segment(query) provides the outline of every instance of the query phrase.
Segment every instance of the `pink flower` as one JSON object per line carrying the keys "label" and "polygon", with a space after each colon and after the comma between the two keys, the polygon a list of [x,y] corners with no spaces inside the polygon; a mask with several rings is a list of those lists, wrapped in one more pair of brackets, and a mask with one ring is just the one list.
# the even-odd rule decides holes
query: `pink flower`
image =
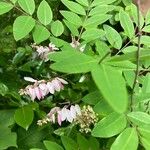
{"label": "pink flower", "polygon": [[38,81],[30,77],[24,77],[24,80],[31,82],[36,82]]}
{"label": "pink flower", "polygon": [[38,55],[40,58],[46,60],[44,61],[48,61],[48,54],[57,50],[60,50],[53,44],[51,43],[47,46],[38,46],[35,44],[32,45],[33,48],[36,48],[36,53],[37,51]]}
{"label": "pink flower", "polygon": [[79,49],[82,53],[85,49],[86,44],[85,44],[81,46],[81,45],[78,40],[76,40],[73,36],[72,38],[72,42],[70,43],[71,47],[75,48],[79,48]]}
{"label": "pink flower", "polygon": [[58,113],[57,117],[58,121],[58,123],[61,127],[62,121],[62,116],[61,111],[56,112]]}
{"label": "pink flower", "polygon": [[[61,125],[63,121],[67,121],[71,123],[75,120],[78,115],[81,115],[81,111],[79,105],[74,105],[76,106],[71,105],[70,109],[65,108],[68,106],[64,106],[62,109],[59,107],[55,107],[52,109],[51,110],[48,114],[47,116],[52,123],[55,123],[57,120],[57,122],[61,127]],[[57,118],[55,117],[56,115],[57,117]]]}
{"label": "pink flower", "polygon": [[52,84],[55,90],[59,92],[62,88],[63,90],[63,87],[60,81],[56,78],[53,80],[52,79]]}
{"label": "pink flower", "polygon": [[55,92],[59,92],[59,91],[64,89],[64,84],[68,84],[68,82],[61,78],[57,77],[51,80],[47,81],[43,80],[39,80],[39,81],[34,79],[30,77],[24,77],[25,80],[30,82],[34,82],[34,84],[33,85],[29,85],[24,89],[22,89],[19,91],[20,95],[28,95],[30,96],[32,101],[36,100],[34,99],[36,98],[40,100],[41,99],[42,99],[50,93],[50,94],[54,94]]}
{"label": "pink flower", "polygon": [[32,101],[34,101],[36,97],[36,94],[34,88],[32,87],[33,86],[29,87],[28,91],[29,89],[29,94],[31,98]]}
{"label": "pink flower", "polygon": [[81,110],[79,106],[79,105],[76,104],[75,106],[75,110],[77,114],[77,115],[81,115]]}
{"label": "pink flower", "polygon": [[53,94],[55,93],[55,90],[53,84],[50,82],[48,82],[47,85],[47,87],[50,93]]}
{"label": "pink flower", "polygon": [[40,101],[41,97],[42,99],[43,97],[41,90],[40,91],[39,87],[35,87],[34,89],[36,94],[36,96]]}

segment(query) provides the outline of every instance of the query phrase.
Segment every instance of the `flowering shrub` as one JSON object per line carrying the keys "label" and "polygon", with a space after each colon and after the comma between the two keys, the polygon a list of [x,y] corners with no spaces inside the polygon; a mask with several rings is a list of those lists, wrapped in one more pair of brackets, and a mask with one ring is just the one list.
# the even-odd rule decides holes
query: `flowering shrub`
{"label": "flowering shrub", "polygon": [[25,0],[0,0],[0,17],[1,21],[0,30],[0,96],[1,100],[0,105],[1,108],[0,113],[0,149],[17,150],[96,150],[102,149],[119,150],[125,150],[150,149],[150,78],[149,70],[150,64],[150,11],[144,17],[140,11],[140,0],[135,4],[128,0]]}

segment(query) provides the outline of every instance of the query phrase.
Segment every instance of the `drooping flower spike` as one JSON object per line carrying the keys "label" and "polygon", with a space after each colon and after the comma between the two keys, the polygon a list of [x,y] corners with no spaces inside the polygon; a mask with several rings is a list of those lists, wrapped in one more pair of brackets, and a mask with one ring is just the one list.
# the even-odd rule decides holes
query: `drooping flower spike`
{"label": "drooping flower spike", "polygon": [[47,46],[38,46],[35,44],[32,45],[32,47],[36,49],[36,53],[37,52],[39,57],[45,61],[45,62],[48,61],[48,54],[49,54],[55,51],[60,50],[52,43],[51,43]]}
{"label": "drooping flower spike", "polygon": [[47,80],[39,80],[39,81],[34,79],[30,77],[24,77],[25,80],[30,82],[34,83],[33,85],[29,85],[24,89],[22,89],[19,91],[20,95],[26,95],[30,96],[31,100],[33,101],[37,98],[39,100],[43,99],[43,98],[49,94],[53,94],[57,91],[58,92],[64,89],[64,84],[68,84],[68,82],[61,78],[57,77],[51,80],[45,81]]}
{"label": "drooping flower spike", "polygon": [[77,116],[80,116],[81,114],[81,110],[79,106],[80,105],[75,104],[77,105],[71,105],[69,109],[68,110],[67,106],[62,107],[64,108],[56,107],[52,108],[50,112],[48,113],[46,118],[43,119],[44,121],[40,120],[39,120],[37,124],[40,125],[42,125],[42,123],[45,124],[45,121],[45,120],[49,120],[46,123],[50,122],[54,123],[58,123],[61,126],[64,121],[72,123],[72,122],[76,120]]}
{"label": "drooping flower spike", "polygon": [[63,108],[57,107],[52,108],[51,110],[44,119],[40,120],[38,120],[37,124],[41,126],[44,124],[47,124],[49,122],[53,123],[57,123],[61,126],[63,122],[67,122],[72,123],[75,125],[79,125],[80,129],[79,131],[81,132],[85,132],[86,133],[91,132],[91,129],[93,125],[98,122],[98,114],[95,113],[92,107],[88,105],[89,106],[83,106],[83,108],[80,108],[80,106],[76,104],[77,105],[71,105],[70,108],[66,108],[69,106],[64,106]]}
{"label": "drooping flower spike", "polygon": [[82,53],[85,49],[86,44],[82,46],[81,45],[78,40],[76,40],[73,36],[72,38],[72,42],[69,44],[74,48],[79,48],[79,49]]}

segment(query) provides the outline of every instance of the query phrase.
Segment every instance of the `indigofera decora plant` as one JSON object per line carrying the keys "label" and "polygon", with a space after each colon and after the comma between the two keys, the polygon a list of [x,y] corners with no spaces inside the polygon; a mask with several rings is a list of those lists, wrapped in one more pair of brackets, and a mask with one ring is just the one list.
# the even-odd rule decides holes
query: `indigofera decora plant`
{"label": "indigofera decora plant", "polygon": [[57,150],[98,150],[102,149],[119,150],[149,150],[150,148],[150,81],[150,35],[150,11],[144,16],[140,11],[141,5],[139,0],[135,4],[130,0],[26,0],[2,0],[0,3],[0,19],[5,20],[0,27],[2,35],[0,38],[1,48],[0,63],[0,88],[1,106],[0,130],[4,136],[0,136],[0,149],[11,149],[34,150],[38,149]]}

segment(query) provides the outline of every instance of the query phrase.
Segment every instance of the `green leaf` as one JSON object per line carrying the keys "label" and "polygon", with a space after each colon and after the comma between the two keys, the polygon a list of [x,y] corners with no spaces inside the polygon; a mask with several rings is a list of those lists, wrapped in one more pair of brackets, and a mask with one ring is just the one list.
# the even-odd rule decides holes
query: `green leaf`
{"label": "green leaf", "polygon": [[145,125],[137,128],[140,134],[141,137],[142,135],[142,137],[147,139],[150,140],[150,126],[149,125]]}
{"label": "green leaf", "polygon": [[126,127],[127,121],[125,116],[126,115],[122,114],[113,113],[109,115],[101,120],[97,123],[92,131],[92,136],[97,137],[107,138],[110,137],[114,136],[118,134]]}
{"label": "green leaf", "polygon": [[44,144],[47,149],[48,150],[64,150],[61,146],[54,142],[50,141],[44,141]]}
{"label": "green leaf", "polygon": [[23,38],[29,34],[34,27],[35,25],[35,21],[32,17],[28,16],[20,16],[17,18],[16,19],[13,25],[13,32],[15,40],[17,41]]}
{"label": "green leaf", "polygon": [[62,136],[61,139],[62,142],[65,148],[65,150],[77,150],[78,149],[78,145],[77,144],[74,140],[66,136]]}
{"label": "green leaf", "polygon": [[107,25],[105,25],[103,26],[106,33],[106,37],[111,45],[112,46],[117,49],[120,49],[122,46],[122,39],[120,35],[116,30],[111,27]]}
{"label": "green leaf", "polygon": [[110,150],[137,150],[138,146],[138,136],[135,128],[126,128],[116,139],[114,143],[112,145]]}
{"label": "green leaf", "polygon": [[123,2],[125,6],[127,6],[132,4],[132,0],[122,0],[122,2]]}
{"label": "green leaf", "polygon": [[122,76],[121,72],[120,72],[116,70],[111,67],[103,65],[97,65],[97,66],[93,68],[92,72],[92,76],[97,86],[101,92],[105,99],[108,103],[116,112],[121,113],[126,111],[127,107],[128,99],[126,87],[126,84]]}
{"label": "green leaf", "polygon": [[11,132],[11,130],[10,129],[6,127],[0,126],[0,134],[1,132],[0,137],[0,150],[3,150],[8,148],[9,147],[14,146],[12,147],[17,147],[17,142],[16,144],[17,140],[16,142],[17,138],[17,137],[16,133]]}
{"label": "green leaf", "polygon": [[18,0],[18,2],[20,6],[23,10],[31,15],[34,13],[35,8],[35,4],[34,0]]}
{"label": "green leaf", "polygon": [[82,21],[80,17],[76,14],[70,11],[60,11],[60,12],[66,20],[75,25],[78,27],[82,26]]}
{"label": "green leaf", "polygon": [[90,146],[89,144],[90,144],[88,140],[83,136],[81,134],[77,134],[77,142],[80,150],[88,150]]}
{"label": "green leaf", "polygon": [[135,70],[136,68],[136,64],[133,63],[127,60],[125,61],[118,61],[114,62],[116,61],[111,62],[107,61],[109,62],[105,62],[105,65],[109,65],[116,68],[117,69],[122,71],[127,70]]}
{"label": "green leaf", "polygon": [[36,148],[32,148],[29,150],[41,150],[43,149]]}
{"label": "green leaf", "polygon": [[95,0],[93,1],[91,6],[96,6],[103,5],[110,4],[116,1],[117,0]]}
{"label": "green leaf", "polygon": [[19,0],[9,0],[14,4]]}
{"label": "green leaf", "polygon": [[146,25],[150,24],[150,10],[149,10],[146,15],[145,20]]}
{"label": "green leaf", "polygon": [[41,150],[43,149],[36,148],[32,148],[29,150]]}
{"label": "green leaf", "polygon": [[90,16],[101,14],[105,14],[110,11],[111,11],[116,7],[112,5],[100,5],[98,6],[97,6],[90,10],[92,11],[89,12],[89,16]]}
{"label": "green leaf", "polygon": [[65,52],[55,53],[51,55],[50,53],[49,58],[53,60],[54,60],[55,57],[56,63],[52,64],[51,67],[54,70],[66,73],[77,73],[90,72],[88,71],[92,70],[94,64],[95,65],[97,62],[98,61],[90,56],[84,54],[77,50],[73,50],[71,51],[70,49],[70,52],[66,51]]}
{"label": "green leaf", "polygon": [[79,34],[78,27],[75,25],[64,19],[65,20],[63,20],[66,26],[68,27],[71,32],[73,36],[78,36]]}
{"label": "green leaf", "polygon": [[79,4],[75,2],[67,0],[61,0],[64,5],[73,12],[81,15],[86,15],[85,9]]}
{"label": "green leaf", "polygon": [[121,51],[124,53],[128,53],[137,51],[138,47],[137,49],[137,46],[128,46]]}
{"label": "green leaf", "polygon": [[135,123],[135,124],[140,126],[141,125],[146,124],[150,124],[150,115],[147,114],[147,113],[136,111],[138,112],[131,112],[126,115],[129,117],[129,118],[131,122]]}
{"label": "green leaf", "polygon": [[88,0],[76,0],[78,3],[84,6],[88,7],[89,5],[89,4]]}
{"label": "green leaf", "polygon": [[102,24],[112,17],[112,15],[104,14],[97,14],[99,15],[94,15],[89,18],[86,20],[85,21],[83,25],[83,27],[88,28],[90,28],[97,27],[97,26]]}
{"label": "green leaf", "polygon": [[61,35],[64,31],[64,27],[62,23],[63,22],[61,22],[58,20],[54,22],[51,24],[51,31],[53,35],[57,37]]}
{"label": "green leaf", "polygon": [[150,33],[150,25],[148,25],[146,26],[142,29],[143,32]]}
{"label": "green leaf", "polygon": [[18,53],[16,53],[13,59],[12,63],[16,65],[16,64],[20,63],[23,59],[24,58],[26,57],[26,49],[24,48],[19,48],[17,49]]}
{"label": "green leaf", "polygon": [[149,74],[148,72],[144,78],[143,84],[142,87],[142,94],[150,93],[149,88],[150,90],[150,72]]}
{"label": "green leaf", "polygon": [[34,42],[38,44],[46,40],[50,37],[50,33],[44,26],[40,25],[36,25],[33,31],[33,36]]}
{"label": "green leaf", "polygon": [[[141,35],[140,44],[145,44],[143,45],[149,46],[150,44],[150,37],[145,35],[143,35],[142,37]],[[138,37],[136,37],[133,41],[136,43],[138,43]]]}
{"label": "green leaf", "polygon": [[[17,130],[17,143],[20,150],[29,150],[31,148],[42,148],[40,149],[45,150],[45,145],[44,147],[43,140],[45,140],[51,133],[52,135],[52,130],[53,130],[50,125],[41,129],[42,128],[38,128],[40,127],[36,125],[36,121],[27,131],[20,127]],[[41,114],[41,111],[40,112]]]}
{"label": "green leaf", "polygon": [[[137,52],[135,51],[131,52],[130,52],[120,56],[116,56],[109,58],[109,61],[126,61],[124,60],[136,61],[137,57],[136,58]],[[140,61],[145,60],[150,58],[150,51],[145,49],[144,49],[140,51]]]}
{"label": "green leaf", "polygon": [[95,138],[91,136],[90,137],[88,140],[90,145],[90,148],[88,149],[95,150],[99,150],[100,145],[98,140]]}
{"label": "green leaf", "polygon": [[135,35],[134,27],[133,23],[131,19],[127,13],[125,11],[121,10],[119,14],[119,17],[121,25],[124,30],[125,33],[130,39],[134,37]]}
{"label": "green leaf", "polygon": [[144,138],[140,138],[140,141],[143,146],[145,149],[146,150],[150,150],[150,144],[149,140]]}
{"label": "green leaf", "polygon": [[89,42],[90,41],[103,37],[105,34],[105,33],[102,29],[90,28],[85,31],[83,33],[81,38]]}
{"label": "green leaf", "polygon": [[39,20],[42,24],[47,25],[51,23],[53,16],[53,14],[51,8],[48,3],[44,0],[40,3],[40,4],[37,11],[37,16]]}
{"label": "green leaf", "polygon": [[103,100],[100,101],[95,105],[93,109],[94,109],[95,112],[101,115],[105,116],[113,112],[113,109],[109,106],[107,102]]}
{"label": "green leaf", "polygon": [[97,40],[95,44],[96,46],[96,50],[99,54],[100,58],[103,58],[106,54],[106,53],[110,52],[110,48],[109,47],[105,42],[98,40]]}
{"label": "green leaf", "polygon": [[15,113],[14,118],[17,124],[27,130],[32,122],[34,117],[34,114],[32,108],[31,108],[28,106],[24,106],[20,108],[15,111]]}
{"label": "green leaf", "polygon": [[[138,25],[138,11],[137,13],[138,9],[137,11],[137,6],[132,3],[130,5],[126,7],[126,10],[129,12],[130,16],[135,23],[137,27]],[[140,28],[142,29],[143,26],[145,21],[144,20],[143,14],[142,14],[140,10],[139,14],[140,12]]]}
{"label": "green leaf", "polygon": [[10,110],[1,110],[0,113],[1,114],[0,121],[0,126],[6,126],[7,127],[14,124],[14,110],[12,109]]}
{"label": "green leaf", "polygon": [[10,11],[13,7],[13,5],[9,3],[5,2],[0,2],[0,15],[1,15]]}
{"label": "green leaf", "polygon": [[2,83],[0,83],[0,95],[5,96],[6,95],[8,91],[8,87],[6,85]]}
{"label": "green leaf", "polygon": [[102,98],[102,97],[99,91],[96,91],[92,92],[88,94],[82,98],[82,102],[83,100],[85,104],[86,103],[90,105],[94,105],[98,103]]}

